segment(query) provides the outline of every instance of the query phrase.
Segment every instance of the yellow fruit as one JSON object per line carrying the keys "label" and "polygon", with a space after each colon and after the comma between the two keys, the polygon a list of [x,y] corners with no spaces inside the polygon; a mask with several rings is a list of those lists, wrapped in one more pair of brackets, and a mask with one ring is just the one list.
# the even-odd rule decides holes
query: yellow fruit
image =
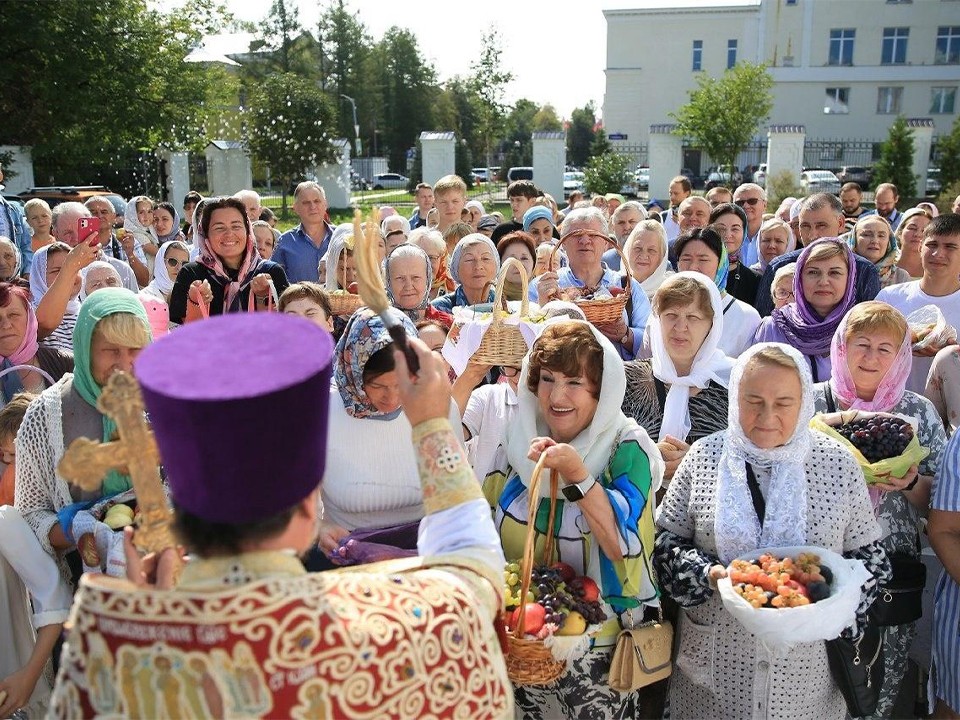
{"label": "yellow fruit", "polygon": [[572,611],[566,616],[561,628],[554,634],[562,636],[566,636],[581,635],[586,631],[587,625],[586,619],[578,612]]}
{"label": "yellow fruit", "polygon": [[108,514],[104,521],[107,526],[114,530],[117,530],[133,524],[133,520],[124,514],[116,513],[112,515]]}
{"label": "yellow fruit", "polygon": [[134,513],[133,509],[127,505],[123,504],[118,504],[110,507],[107,511],[106,516],[117,515],[123,515],[128,516],[132,520]]}

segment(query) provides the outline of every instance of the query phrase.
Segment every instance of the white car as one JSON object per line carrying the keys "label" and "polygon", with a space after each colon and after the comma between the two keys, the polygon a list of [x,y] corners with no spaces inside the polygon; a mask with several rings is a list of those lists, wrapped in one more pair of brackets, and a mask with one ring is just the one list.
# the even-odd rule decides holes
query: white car
{"label": "white car", "polygon": [[372,189],[376,190],[391,189],[405,189],[410,179],[397,173],[382,173],[374,176],[371,182]]}
{"label": "white car", "polygon": [[574,192],[578,191],[582,193],[586,190],[584,184],[585,176],[583,172],[576,171],[574,172],[565,172],[564,175],[563,187],[564,197],[566,199]]}
{"label": "white car", "polygon": [[648,166],[638,166],[635,175],[638,189],[642,189],[645,190],[649,188],[649,183],[650,171]]}
{"label": "white car", "polygon": [[758,168],[753,174],[752,182],[760,186],[761,187],[765,187],[767,171],[767,163],[763,163],[758,166]]}
{"label": "white car", "polygon": [[800,182],[803,191],[806,195],[823,192],[826,193],[839,194],[841,183],[837,177],[833,172],[826,170],[810,170],[802,172]]}

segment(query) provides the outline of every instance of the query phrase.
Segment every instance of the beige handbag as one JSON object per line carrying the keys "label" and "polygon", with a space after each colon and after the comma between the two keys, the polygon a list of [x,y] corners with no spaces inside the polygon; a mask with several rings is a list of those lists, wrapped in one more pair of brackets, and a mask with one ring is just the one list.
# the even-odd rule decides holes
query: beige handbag
{"label": "beige handbag", "polygon": [[626,628],[619,634],[615,651],[611,663],[608,683],[614,689],[621,692],[631,692],[669,677],[672,671],[671,657],[673,640],[673,627],[671,623],[663,620],[662,609],[658,609],[659,618],[632,628]]}

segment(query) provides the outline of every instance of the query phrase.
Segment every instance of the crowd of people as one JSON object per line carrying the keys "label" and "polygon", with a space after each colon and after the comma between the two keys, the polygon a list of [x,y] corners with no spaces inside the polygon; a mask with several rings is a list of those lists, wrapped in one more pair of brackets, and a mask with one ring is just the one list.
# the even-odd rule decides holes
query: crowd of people
{"label": "crowd of people", "polygon": [[[264,579],[438,553],[471,551],[498,585],[504,562],[518,562],[530,533],[543,545],[551,500],[549,487],[529,491],[536,463],[560,475],[552,557],[596,582],[609,617],[554,684],[489,691],[498,712],[528,718],[724,717],[843,718],[848,711],[821,642],[799,644],[787,655],[773,653],[724,608],[716,586],[732,560],[761,547],[817,546],[860,561],[867,572],[855,618],[842,636],[857,639],[875,619],[875,605],[931,547],[944,568],[936,581],[927,702],[934,718],[960,718],[960,442],[960,197],[945,214],[928,202],[902,209],[895,186],[878,186],[875,210],[864,210],[859,185],[768,205],[765,189],[752,183],[697,196],[684,176],[672,180],[668,208],[611,195],[588,198],[574,192],[564,208],[527,179],[509,184],[510,218],[486,209],[454,174],[415,188],[416,208],[408,218],[385,205],[362,228],[376,237],[388,309],[367,309],[357,292],[360,239],[353,223],[330,224],[324,189],[310,180],[296,186],[293,207],[300,224],[282,233],[254,190],[209,199],[191,191],[181,206],[132,197],[120,222],[106,199],[25,206],[29,237],[0,222],[0,454],[0,595],[12,599],[1,612],[0,716],[29,717],[55,707],[115,707],[135,715],[122,683],[141,683],[137,701],[163,696],[158,715],[175,715],[182,690],[161,680],[125,679],[118,659],[116,698],[80,686],[65,624],[82,575],[139,577],[141,568],[128,540],[94,512],[103,500],[136,495],[125,465],[110,470],[94,491],[61,474],[60,462],[75,439],[112,440],[118,428],[97,402],[114,371],[130,372],[159,394],[206,383],[241,403],[247,395],[215,378],[241,364],[272,378],[283,370],[251,355],[312,357],[308,375],[328,383],[293,400],[289,412],[321,416],[320,461],[297,460],[319,476],[291,494],[282,488],[288,450],[302,431],[280,415],[262,416],[263,440],[220,444],[219,432],[241,421],[198,412],[181,445],[160,443],[164,473],[188,558],[186,588]],[[870,479],[847,447],[809,425],[816,416],[850,409],[909,417],[927,456],[903,473]],[[673,672],[668,681],[628,693],[607,682],[618,633],[664,612],[675,621]],[[525,358],[498,365],[454,356],[458,332],[502,298],[507,310],[537,319]],[[883,676],[875,718],[893,718],[919,625],[913,618],[882,626]],[[229,485],[192,477],[184,461],[210,451],[225,474],[278,489],[267,512],[244,509]],[[303,565],[245,572],[221,560],[280,547],[302,553]],[[391,323],[418,340],[423,384],[418,390],[390,334]],[[314,334],[255,320],[273,314],[301,316]],[[478,590],[486,626],[495,625],[498,601]],[[150,414],[160,439],[172,431],[162,403]],[[591,302],[622,298],[613,315],[592,315]],[[268,714],[250,698],[232,706],[239,714]],[[442,422],[442,439],[430,445],[422,428]],[[251,320],[228,332],[212,316]],[[462,484],[442,490],[446,471]]]}

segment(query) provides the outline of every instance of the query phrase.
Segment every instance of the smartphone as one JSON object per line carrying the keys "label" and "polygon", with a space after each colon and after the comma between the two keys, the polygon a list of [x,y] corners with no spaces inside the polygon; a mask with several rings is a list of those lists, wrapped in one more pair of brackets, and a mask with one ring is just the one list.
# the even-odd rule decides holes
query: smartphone
{"label": "smartphone", "polygon": [[78,237],[78,243],[87,240],[92,247],[98,244],[98,236],[102,220],[98,217],[82,217],[78,219],[77,235]]}

